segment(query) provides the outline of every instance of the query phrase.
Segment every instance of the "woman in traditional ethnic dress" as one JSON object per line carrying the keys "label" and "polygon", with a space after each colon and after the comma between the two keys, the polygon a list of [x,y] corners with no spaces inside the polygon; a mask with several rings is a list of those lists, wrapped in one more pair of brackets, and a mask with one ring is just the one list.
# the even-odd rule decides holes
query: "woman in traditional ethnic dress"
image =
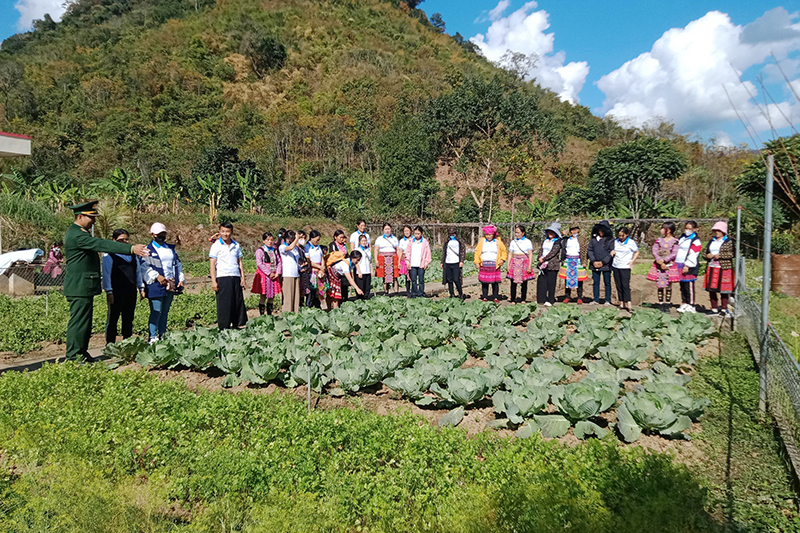
{"label": "woman in traditional ethnic dress", "polygon": [[708,262],[704,282],[704,289],[709,292],[712,313],[718,313],[722,316],[732,316],[728,308],[730,294],[734,293],[735,279],[733,268],[733,262],[735,255],[735,248],[733,240],[728,237],[728,226],[726,222],[720,220],[712,228],[712,238],[706,248],[704,255]]}
{"label": "woman in traditional ethnic dress", "polygon": [[539,256],[537,260],[540,272],[537,281],[537,302],[546,307],[552,306],[555,302],[555,293],[561,253],[562,241],[560,231],[561,227],[560,223],[554,222],[545,231],[545,236]]}
{"label": "woman in traditional ethnic dress", "polygon": [[399,258],[398,271],[400,276],[404,276],[405,285],[408,293],[410,292],[409,265],[409,259],[405,252],[409,242],[412,238],[412,228],[408,225],[403,225],[403,237],[399,239]]}
{"label": "woman in traditional ethnic dress", "polygon": [[259,302],[259,311],[260,315],[266,314],[271,315],[274,308],[274,297],[281,293],[281,284],[280,273],[282,268],[280,255],[274,245],[274,239],[272,234],[268,232],[263,234],[262,239],[262,246],[256,250],[255,255],[257,268],[252,287],[250,292],[260,295]]}
{"label": "woman in traditional ethnic dress", "polygon": [[570,227],[570,234],[567,238],[563,239],[562,246],[562,264],[559,272],[558,277],[565,280],[565,294],[564,303],[569,303],[571,299],[571,290],[577,288],[577,304],[583,304],[583,285],[585,280],[588,279],[588,274],[581,260],[581,248],[579,238],[580,227],[576,226]]}
{"label": "woman in traditional ethnic dress", "polygon": [[658,301],[663,312],[668,312],[671,304],[672,290],[672,284],[681,282],[681,273],[675,261],[678,253],[679,241],[674,235],[676,230],[676,225],[670,221],[662,224],[661,235],[653,244],[652,251],[654,261],[647,276],[647,280],[656,282],[658,294]]}
{"label": "woman in traditional ethnic dress", "polygon": [[[528,282],[535,277],[533,271],[533,244],[526,236],[525,226],[519,225],[515,227],[515,239],[510,242],[508,249],[509,257],[507,271],[507,277],[511,282],[510,298],[512,303],[524,303],[527,299]],[[521,285],[520,297],[517,299],[517,287]]]}
{"label": "woman in traditional ethnic dress", "polygon": [[329,288],[326,295],[327,305],[327,310],[335,309],[339,307],[343,301],[344,296],[342,290],[342,281],[345,280],[353,287],[358,295],[363,295],[363,293],[356,283],[353,277],[353,273],[357,271],[358,264],[362,257],[362,253],[357,250],[353,251],[347,256],[340,251],[336,250],[329,254],[327,261]]}
{"label": "woman in traditional ethnic dress", "polygon": [[479,280],[482,286],[482,294],[481,298],[484,302],[488,300],[488,287],[492,286],[492,294],[491,298],[497,303],[499,302],[499,286],[502,279],[501,267],[507,259],[508,255],[507,249],[497,234],[497,228],[493,225],[488,225],[483,228],[484,235],[479,241],[474,254],[474,262],[479,271]]}
{"label": "woman in traditional ethnic dress", "polygon": [[382,278],[386,294],[388,295],[393,286],[397,292],[399,274],[400,244],[399,240],[392,233],[392,225],[386,222],[383,227],[383,234],[375,240],[374,250],[376,269],[376,277]]}

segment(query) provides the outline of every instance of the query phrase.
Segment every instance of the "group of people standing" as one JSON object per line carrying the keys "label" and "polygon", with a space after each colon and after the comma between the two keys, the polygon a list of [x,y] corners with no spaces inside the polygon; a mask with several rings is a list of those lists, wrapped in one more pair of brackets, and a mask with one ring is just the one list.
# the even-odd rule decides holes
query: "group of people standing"
{"label": "group of people standing", "polygon": [[[584,259],[579,238],[581,228],[572,225],[567,236],[561,235],[561,223],[553,223],[545,229],[543,240],[535,260],[533,243],[526,237],[526,229],[520,225],[515,227],[515,237],[506,248],[495,226],[487,225],[475,250],[474,262],[479,271],[479,280],[482,286],[481,299],[499,301],[499,286],[502,279],[501,267],[507,262],[506,276],[511,282],[511,303],[526,302],[529,281],[536,278],[537,302],[547,308],[555,303],[558,278],[564,280],[565,292],[562,302],[570,303],[575,289],[578,304],[583,304],[583,286],[591,270],[593,282],[593,299],[587,303],[611,306],[612,276],[616,287],[619,307],[632,311],[631,271],[641,252],[628,227],[619,227],[615,235],[608,222],[604,220],[593,226]],[[652,247],[654,261],[646,279],[657,283],[658,304],[666,313],[670,309],[673,283],[680,283],[681,303],[678,312],[696,312],[695,287],[699,272],[701,255],[707,262],[703,286],[710,296],[711,312],[730,316],[729,301],[735,285],[733,265],[734,243],[728,236],[727,222],[717,222],[712,229],[712,238],[704,249],[697,233],[696,221],[686,221],[682,236],[676,236],[677,226],[671,222],[662,224],[661,234]],[[606,291],[601,298],[601,283]]]}
{"label": "group of people standing", "polygon": [[[381,234],[373,241],[362,219],[350,237],[338,229],[327,246],[321,244],[320,231],[280,230],[277,234],[263,233],[261,246],[255,251],[256,271],[249,290],[259,296],[259,314],[273,314],[275,297],[280,295],[283,312],[297,312],[301,306],[334,309],[348,299],[351,288],[358,299],[370,298],[373,276],[380,278],[386,294],[399,291],[399,279],[405,276],[408,298],[425,297],[425,273],[433,259],[432,248],[421,227],[403,226],[401,236],[394,236],[392,224],[383,224]],[[86,358],[91,327],[92,296],[104,289],[108,303],[106,341],[115,342],[120,318],[122,337],[131,337],[137,299],[148,299],[150,309],[148,330],[151,343],[166,333],[169,311],[175,296],[183,291],[185,280],[182,264],[174,245],[167,243],[167,228],[159,222],[150,226],[151,241],[146,245],[131,245],[128,231],[115,229],[112,241],[92,238],[89,232],[97,214],[94,201],[72,206],[77,218],[64,239],[68,268],[64,292],[70,302],[67,356]],[[606,220],[594,224],[585,254],[580,241],[580,227],[573,226],[562,236],[560,223],[550,223],[537,250],[521,224],[514,228],[514,237],[506,247],[495,225],[486,225],[473,253],[483,300],[499,301],[504,265],[512,303],[527,302],[529,281],[536,279],[537,302],[547,308],[555,303],[558,278],[564,281],[564,303],[571,303],[574,290],[577,304],[584,304],[584,283],[592,274],[593,298],[587,303],[611,306],[612,276],[621,308],[631,310],[631,270],[640,253],[628,227],[620,227],[615,233]],[[673,222],[664,223],[651,249],[654,259],[646,278],[656,284],[658,305],[666,312],[671,304],[673,284],[680,283],[681,304],[678,312],[696,312],[695,288],[703,258],[707,263],[702,287],[709,292],[712,312],[729,316],[729,300],[735,286],[734,265],[735,245],[728,235],[727,222],[719,221],[712,228],[712,239],[704,246],[697,234],[697,222],[685,221],[681,236]],[[211,287],[216,294],[219,329],[242,327],[247,321],[244,293],[247,287],[241,245],[233,239],[233,225],[223,222],[211,240],[209,252]],[[464,298],[463,271],[467,247],[452,227],[441,249],[441,266],[450,297]],[[105,252],[100,263],[95,261],[99,252]],[[53,270],[61,259],[48,266]],[[62,252],[54,246],[53,254]]]}

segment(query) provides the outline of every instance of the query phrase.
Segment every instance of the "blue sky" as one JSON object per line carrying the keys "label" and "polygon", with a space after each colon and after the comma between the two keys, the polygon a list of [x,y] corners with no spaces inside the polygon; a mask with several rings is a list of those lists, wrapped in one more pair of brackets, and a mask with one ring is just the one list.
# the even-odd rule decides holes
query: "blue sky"
{"label": "blue sky", "polygon": [[[791,134],[800,127],[800,103],[775,67],[769,54],[773,53],[800,95],[800,2],[753,0],[674,0],[670,1],[592,0],[543,0],[527,3],[522,0],[426,0],[420,5],[428,14],[441,13],[448,33],[460,32],[465,38],[471,38],[489,59],[498,60],[507,49],[539,56],[538,66],[529,74],[564,98],[587,106],[599,117],[609,113],[628,125],[639,125],[662,118],[675,123],[678,130],[705,139],[714,138],[723,143],[757,143],[774,137],[765,114],[778,126],[777,134]],[[0,0],[0,38],[6,38],[48,11],[57,20],[63,9],[61,0]],[[734,107],[749,125],[749,135],[734,111]]]}

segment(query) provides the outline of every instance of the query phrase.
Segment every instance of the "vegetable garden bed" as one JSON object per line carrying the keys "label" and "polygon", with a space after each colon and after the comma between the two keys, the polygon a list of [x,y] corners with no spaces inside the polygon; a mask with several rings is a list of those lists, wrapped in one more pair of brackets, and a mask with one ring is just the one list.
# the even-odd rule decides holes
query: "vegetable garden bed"
{"label": "vegetable garden bed", "polygon": [[307,308],[296,314],[254,319],[242,330],[220,332],[206,328],[168,333],[164,340],[149,347],[137,338],[110,346],[106,353],[149,367],[182,368],[225,373],[222,386],[237,386],[243,381],[258,387],[273,381],[289,388],[304,386],[310,377],[312,390],[330,396],[354,395],[366,388],[386,386],[424,409],[448,409],[439,425],[459,425],[467,410],[492,402],[494,418],[485,422],[489,427],[514,429],[520,438],[539,432],[546,437],[561,437],[570,432],[577,438],[603,437],[612,430],[625,442],[636,442],[643,433],[673,438],[687,438],[686,432],[702,412],[707,400],[691,398],[685,387],[697,356],[696,347],[713,333],[711,320],[704,316],[687,314],[676,320],[655,310],[644,309],[622,318],[615,309],[600,309],[582,315],[577,307],[559,306],[534,318],[535,304],[504,306],[474,301],[379,298],[351,303],[330,313]]}

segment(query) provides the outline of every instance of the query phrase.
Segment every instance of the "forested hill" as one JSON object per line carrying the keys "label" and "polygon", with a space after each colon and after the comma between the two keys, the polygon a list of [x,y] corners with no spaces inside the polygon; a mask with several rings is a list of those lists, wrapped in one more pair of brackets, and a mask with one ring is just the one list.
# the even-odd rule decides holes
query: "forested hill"
{"label": "forested hill", "polygon": [[[515,129],[547,145],[535,157],[555,161],[570,141],[600,137],[610,124],[593,117],[586,108],[562,103],[550,92],[520,80],[477,55],[470,43],[434,28],[415,2],[369,0],[197,0],[77,0],[57,24],[48,17],[34,24],[34,31],[6,38],[0,51],[0,130],[33,135],[36,149],[30,161],[12,162],[28,178],[89,183],[105,178],[116,168],[128,169],[144,185],[170,180],[187,198],[199,190],[196,176],[215,175],[231,162],[257,176],[256,190],[282,195],[293,194],[296,205],[308,200],[295,186],[311,179],[341,183],[356,181],[356,196],[369,196],[380,179],[392,179],[392,173],[407,175],[419,182],[433,177],[436,159],[450,154],[442,128],[458,128],[453,115],[466,107],[499,125],[525,113],[529,120]],[[436,189],[435,181],[428,189],[397,200],[392,205],[421,213],[429,201],[418,199]],[[429,119],[433,100],[461,89],[470,99],[440,105],[436,132]],[[242,194],[223,200],[221,208],[236,208]],[[425,161],[399,162],[408,151]]]}

